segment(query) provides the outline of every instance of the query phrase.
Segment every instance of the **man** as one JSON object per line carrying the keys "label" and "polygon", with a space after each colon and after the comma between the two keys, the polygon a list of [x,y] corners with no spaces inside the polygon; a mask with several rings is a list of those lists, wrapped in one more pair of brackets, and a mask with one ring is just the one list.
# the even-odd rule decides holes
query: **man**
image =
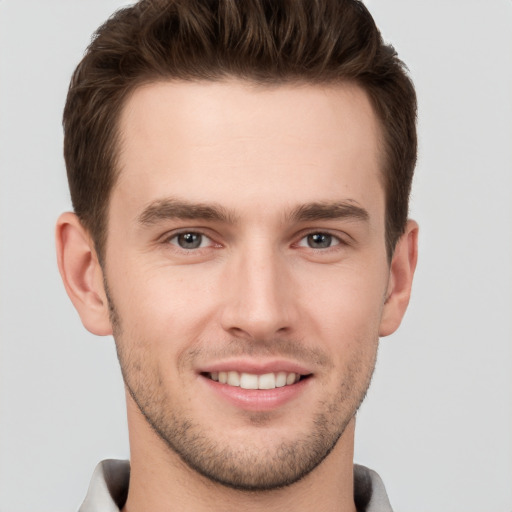
{"label": "man", "polygon": [[74,212],[61,215],[57,227],[58,262],[66,289],[88,331],[98,335],[114,335],[126,389],[131,462],[107,461],[98,466],[81,510],[159,511],[164,510],[307,510],[381,511],[392,510],[378,474],[353,463],[355,415],[372,379],[379,339],[397,330],[408,303],[417,254],[417,224],[407,218],[409,192],[416,157],[415,96],[413,87],[393,49],[384,45],[368,11],[356,0],[250,1],[151,0],[117,12],[99,30],[72,79],[64,115],[66,161]]}

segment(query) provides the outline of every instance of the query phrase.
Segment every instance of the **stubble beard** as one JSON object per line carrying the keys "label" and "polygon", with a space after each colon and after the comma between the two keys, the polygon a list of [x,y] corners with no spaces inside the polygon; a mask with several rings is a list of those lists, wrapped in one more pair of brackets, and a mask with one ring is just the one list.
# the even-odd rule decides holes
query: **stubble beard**
{"label": "stubble beard", "polygon": [[[366,396],[375,367],[377,340],[371,361],[359,354],[348,365],[337,392],[322,401],[310,423],[309,432],[295,439],[284,439],[276,446],[267,447],[250,443],[250,438],[241,445],[233,446],[220,442],[211,436],[208,425],[195,422],[169,398],[156,368],[151,368],[141,356],[124,349],[123,334],[119,317],[109,296],[109,307],[118,357],[126,388],[151,428],[170,450],[176,454],[190,468],[211,481],[236,490],[250,492],[274,490],[291,485],[305,477],[323,461],[333,449]],[[252,423],[261,422],[263,429],[266,422],[265,414],[253,414]],[[275,350],[279,353],[278,345]]]}

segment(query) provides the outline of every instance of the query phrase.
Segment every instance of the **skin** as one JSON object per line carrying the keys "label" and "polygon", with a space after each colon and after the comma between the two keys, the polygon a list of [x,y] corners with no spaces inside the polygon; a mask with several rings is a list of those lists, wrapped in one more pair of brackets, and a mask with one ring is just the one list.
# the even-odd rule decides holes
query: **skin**
{"label": "skin", "polygon": [[[132,472],[126,511],[211,510],[211,503],[222,503],[223,510],[354,510],[352,466],[355,414],[367,390],[374,367],[379,337],[396,331],[407,306],[417,255],[417,225],[410,220],[389,263],[385,245],[385,200],[381,174],[380,128],[365,92],[354,86],[283,85],[270,88],[233,80],[213,83],[153,83],[137,89],[126,103],[120,122],[122,144],[119,179],[111,193],[104,269],[100,267],[90,237],[72,213],[62,214],[57,227],[58,264],[67,290],[86,328],[98,335],[114,334],[126,386]],[[306,377],[286,401],[265,406],[246,393],[248,406],[229,400],[204,374],[217,365],[234,368],[297,366]],[[182,248],[183,232],[200,236],[198,248]]]}

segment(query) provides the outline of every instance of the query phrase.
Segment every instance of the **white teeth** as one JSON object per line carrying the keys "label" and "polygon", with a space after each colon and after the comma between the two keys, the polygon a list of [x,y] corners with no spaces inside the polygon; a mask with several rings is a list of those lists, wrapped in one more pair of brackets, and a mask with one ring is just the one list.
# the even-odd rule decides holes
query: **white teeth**
{"label": "white teeth", "polygon": [[240,386],[240,376],[238,372],[234,371],[229,371],[228,374],[227,380],[227,384],[231,386]]}
{"label": "white teeth", "polygon": [[258,389],[258,376],[253,374],[243,373],[240,376],[240,387],[244,389]]}
{"label": "white teeth", "polygon": [[217,381],[222,384],[226,384],[230,386],[239,387],[246,389],[260,389],[264,390],[273,389],[296,383],[300,380],[300,374],[283,372],[273,373],[269,373],[260,375],[234,371],[221,371],[219,372],[211,372],[209,375],[212,380]]}
{"label": "white teeth", "polygon": [[296,375],[295,373],[291,373],[287,375],[286,382],[287,385],[291,385],[291,384],[295,383]]}
{"label": "white teeth", "polygon": [[285,372],[279,372],[276,376],[276,378],[275,383],[276,387],[282,387],[286,385],[287,375]]}
{"label": "white teeth", "polygon": [[275,380],[276,381],[274,373],[267,373],[269,374],[264,374],[259,376],[258,381],[258,389],[274,389],[276,386]]}

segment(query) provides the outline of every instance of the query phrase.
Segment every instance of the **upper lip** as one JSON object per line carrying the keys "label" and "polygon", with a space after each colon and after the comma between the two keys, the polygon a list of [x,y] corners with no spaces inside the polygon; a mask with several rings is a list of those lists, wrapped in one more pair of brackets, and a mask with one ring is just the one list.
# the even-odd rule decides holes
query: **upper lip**
{"label": "upper lip", "polygon": [[268,360],[266,361],[250,359],[230,359],[207,364],[199,368],[199,373],[225,372],[232,371],[236,371],[240,373],[247,373],[259,375],[282,372],[290,373],[294,373],[302,375],[308,375],[313,372],[302,364],[293,361],[285,360]]}

